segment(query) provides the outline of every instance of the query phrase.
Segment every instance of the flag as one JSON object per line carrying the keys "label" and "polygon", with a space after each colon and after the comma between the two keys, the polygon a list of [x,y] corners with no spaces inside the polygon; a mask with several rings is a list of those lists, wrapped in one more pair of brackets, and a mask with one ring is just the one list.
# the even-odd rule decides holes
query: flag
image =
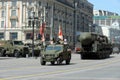
{"label": "flag", "polygon": [[45,25],[46,25],[44,21],[40,27],[40,31],[41,39],[43,41],[45,41],[44,33]]}
{"label": "flag", "polygon": [[45,41],[45,38],[43,33],[42,38],[42,39],[40,40]]}
{"label": "flag", "polygon": [[63,40],[63,37],[62,28],[59,24],[59,29],[58,38],[62,40]]}

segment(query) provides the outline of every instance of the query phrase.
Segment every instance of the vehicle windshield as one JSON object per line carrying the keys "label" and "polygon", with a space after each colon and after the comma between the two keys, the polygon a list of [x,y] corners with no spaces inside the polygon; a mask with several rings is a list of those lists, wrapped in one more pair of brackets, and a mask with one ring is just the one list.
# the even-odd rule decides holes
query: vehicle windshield
{"label": "vehicle windshield", "polygon": [[63,48],[60,46],[49,46],[45,48],[47,49],[45,50],[61,50]]}
{"label": "vehicle windshield", "polygon": [[22,41],[14,41],[14,45],[24,45]]}

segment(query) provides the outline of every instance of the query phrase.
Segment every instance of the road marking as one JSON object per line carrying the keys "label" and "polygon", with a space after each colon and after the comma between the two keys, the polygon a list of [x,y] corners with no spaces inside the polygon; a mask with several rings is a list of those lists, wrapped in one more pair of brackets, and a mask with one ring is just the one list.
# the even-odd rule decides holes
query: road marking
{"label": "road marking", "polygon": [[[4,69],[6,70],[0,70],[0,72],[6,72],[16,70],[28,69],[29,68],[29,69],[32,68],[42,68],[42,69],[46,66],[40,66],[42,67],[38,66],[27,66],[29,67],[24,67],[16,68]],[[81,63],[86,64],[92,61],[90,60],[83,60],[85,61],[81,61]],[[78,61],[75,61],[72,63],[76,62]]]}
{"label": "road marking", "polygon": [[80,70],[78,71],[83,70],[81,71],[86,70],[90,70],[95,69],[102,68],[113,63],[119,62],[120,60],[120,59],[112,61],[102,63],[100,64],[89,66],[85,66],[77,68],[70,69],[66,70],[59,70],[57,71],[47,72],[36,74],[31,74],[18,76],[13,77],[15,76],[11,77],[13,76],[10,77],[1,79],[2,80],[11,80],[15,79],[26,78],[38,76],[51,75],[57,74],[71,72],[76,71]]}
{"label": "road marking", "polygon": [[5,79],[0,79],[1,80],[7,80]]}

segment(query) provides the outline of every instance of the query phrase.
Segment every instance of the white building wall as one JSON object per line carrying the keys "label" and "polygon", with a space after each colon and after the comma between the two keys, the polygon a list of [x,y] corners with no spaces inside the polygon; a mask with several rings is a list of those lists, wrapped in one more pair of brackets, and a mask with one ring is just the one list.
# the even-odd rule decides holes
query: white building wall
{"label": "white building wall", "polygon": [[[0,18],[0,26],[1,24],[1,20],[5,20],[6,18],[6,27],[5,36],[5,40],[9,40],[10,38],[10,32],[17,32],[18,34],[18,40],[22,40],[25,41],[26,37],[25,39],[26,35],[26,32],[31,31],[32,33],[32,25],[31,28],[26,28],[28,29],[24,30],[22,29],[27,26],[28,27],[28,8],[30,11],[29,7],[33,7],[35,5],[33,5],[34,3],[34,1],[41,1],[41,6],[45,7],[48,6],[52,7],[52,8],[49,9],[50,12],[48,13],[50,13],[49,16],[48,22],[51,23],[51,21],[53,18],[53,14],[52,13],[53,5],[57,5],[55,7],[54,17],[55,15],[58,19],[58,16],[64,20],[60,22],[57,22],[59,21],[57,20],[55,21],[54,19],[54,28],[56,32],[56,34],[57,34],[59,23],[60,23],[61,23],[62,27],[66,26],[67,27],[66,34],[66,35],[70,41],[71,40],[73,39],[73,35],[74,19],[74,8],[72,8],[66,5],[56,1],[56,0],[15,0],[17,1],[17,5],[13,7],[15,7],[15,8],[18,20],[16,23],[17,24],[15,28],[11,28],[11,19],[10,21],[11,16],[12,4],[12,0],[3,0],[1,1],[5,1],[6,15],[4,18]],[[82,15],[85,13],[86,14],[84,15],[89,14],[85,8],[83,8],[79,11],[83,10]],[[32,2],[32,4],[33,6],[32,6],[28,5],[29,4],[24,1],[33,1]],[[3,31],[5,30],[0,28],[0,32],[5,32]],[[72,3],[75,1],[73,0],[66,0],[69,1]],[[35,34],[38,33],[39,30],[35,30]],[[0,16],[1,14],[1,4],[0,6]],[[88,0],[82,0],[84,3]],[[25,2],[27,5],[23,5],[23,2]],[[90,5],[87,1],[86,6],[87,4]],[[85,22],[84,25],[88,23],[86,22]],[[91,9],[90,13],[92,11]],[[83,17],[86,18],[86,16]],[[50,19],[51,17],[52,17],[52,19]],[[54,4],[52,3],[55,2]],[[65,22],[67,21],[68,23]],[[35,11],[37,11],[36,9]],[[90,17],[92,17],[91,15]],[[64,30],[63,32],[65,32]],[[50,25],[49,26],[50,28]]]}

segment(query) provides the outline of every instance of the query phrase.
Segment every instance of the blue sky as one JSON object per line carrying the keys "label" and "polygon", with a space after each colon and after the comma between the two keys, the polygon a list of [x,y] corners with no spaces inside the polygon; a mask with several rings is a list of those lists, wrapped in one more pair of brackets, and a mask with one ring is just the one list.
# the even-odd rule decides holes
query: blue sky
{"label": "blue sky", "polygon": [[94,9],[99,10],[104,10],[117,13],[120,15],[120,0],[87,0],[94,5]]}

